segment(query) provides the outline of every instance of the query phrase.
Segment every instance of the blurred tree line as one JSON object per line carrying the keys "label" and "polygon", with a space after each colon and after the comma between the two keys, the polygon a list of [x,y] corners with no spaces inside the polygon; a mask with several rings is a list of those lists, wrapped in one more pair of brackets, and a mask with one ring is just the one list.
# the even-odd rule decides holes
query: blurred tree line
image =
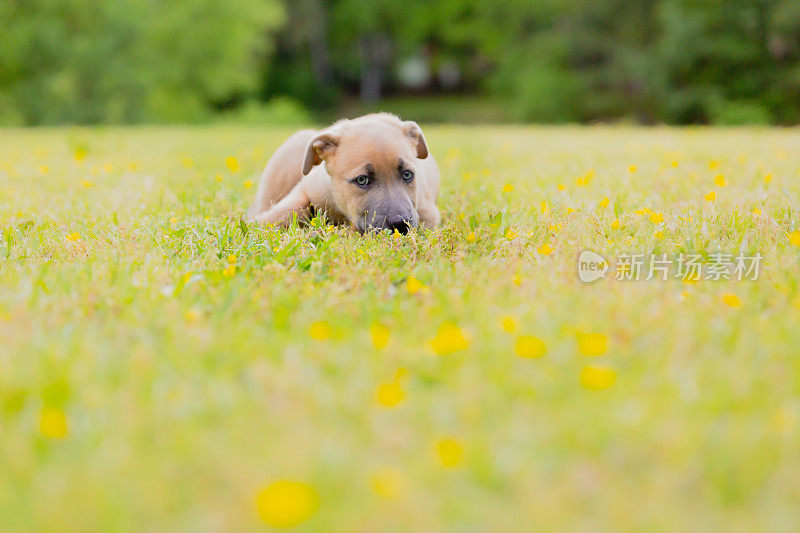
{"label": "blurred tree line", "polygon": [[[793,0],[355,0],[5,0],[0,9],[0,122],[36,124],[60,122],[113,122],[201,120],[215,112],[239,108],[265,108],[252,103],[297,101],[312,112],[327,113],[354,99],[365,103],[363,108],[386,107],[376,101],[386,97],[402,97],[419,102],[416,119],[426,120],[426,107],[447,109],[449,119],[460,120],[459,109],[476,99],[502,109],[502,118],[515,121],[576,122],[630,120],[647,123],[765,123],[794,124],[800,122],[800,2]],[[443,97],[465,105],[440,106]]]}

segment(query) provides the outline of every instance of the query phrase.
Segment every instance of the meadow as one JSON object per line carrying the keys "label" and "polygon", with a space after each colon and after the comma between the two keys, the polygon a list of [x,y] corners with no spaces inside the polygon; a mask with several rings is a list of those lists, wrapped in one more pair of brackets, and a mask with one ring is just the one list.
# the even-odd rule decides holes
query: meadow
{"label": "meadow", "polygon": [[[299,531],[736,530],[798,531],[800,524],[800,287],[798,283],[800,189],[800,130],[763,128],[505,127],[436,126],[423,128],[442,169],[442,227],[405,235],[361,235],[315,218],[309,226],[274,229],[240,223],[268,156],[292,130],[226,125],[194,127],[0,129],[0,529],[7,531],[236,531],[295,526]],[[714,253],[763,255],[758,280],[683,278],[617,281],[612,274],[589,285],[577,279],[577,255],[588,248],[610,259],[625,253],[699,254],[706,264]]]}

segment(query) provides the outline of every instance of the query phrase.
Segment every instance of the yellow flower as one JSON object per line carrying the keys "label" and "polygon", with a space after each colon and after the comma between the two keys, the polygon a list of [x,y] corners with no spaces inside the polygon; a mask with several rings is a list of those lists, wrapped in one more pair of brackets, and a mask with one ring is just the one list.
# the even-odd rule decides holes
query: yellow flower
{"label": "yellow flower", "polygon": [[540,204],[540,209],[543,214],[549,212],[549,206],[547,202],[547,201],[542,200]]}
{"label": "yellow flower", "polygon": [[659,240],[663,240],[665,237],[665,232],[663,231],[658,231],[654,233],[654,237]]}
{"label": "yellow flower", "polygon": [[514,228],[509,227],[508,229],[507,227],[505,234],[505,238],[508,240],[513,240],[516,236],[516,232],[512,229]]}
{"label": "yellow flower", "polygon": [[653,213],[650,215],[650,219],[651,223],[656,224],[662,223],[664,221],[664,217],[663,213]]}
{"label": "yellow flower", "polygon": [[224,179],[224,177],[222,173],[216,173],[215,176],[215,180],[218,182],[222,182]]}
{"label": "yellow flower", "polygon": [[39,428],[42,435],[47,438],[54,439],[60,439],[65,438],[68,434],[68,427],[66,415],[63,410],[56,408],[43,408],[40,414]]}
{"label": "yellow flower", "polygon": [[554,251],[552,247],[547,243],[543,243],[542,245],[537,248],[537,252],[542,255],[547,256],[548,256]]}
{"label": "yellow flower", "polygon": [[709,169],[712,170],[717,169],[719,166],[719,161],[717,160],[713,160],[709,161]]}
{"label": "yellow flower", "polygon": [[469,340],[459,326],[451,322],[444,322],[439,328],[436,336],[430,340],[430,346],[436,354],[444,356],[460,351],[465,350],[469,347]]}
{"label": "yellow flower", "polygon": [[504,193],[510,193],[514,191],[514,185],[509,183],[507,183],[503,186],[502,191]]}
{"label": "yellow flower", "polygon": [[764,180],[765,184],[769,184],[771,183],[773,179],[773,174],[771,173],[769,173],[764,176]]}
{"label": "yellow flower", "polygon": [[186,321],[192,323],[197,321],[201,316],[201,315],[200,311],[195,308],[193,308],[186,311],[185,316]]}
{"label": "yellow flower", "polygon": [[370,484],[372,489],[375,494],[382,498],[390,500],[395,500],[401,498],[406,491],[408,481],[406,476],[403,471],[393,467],[384,467],[372,473],[370,477]]}
{"label": "yellow flower", "polygon": [[789,242],[793,245],[797,247],[800,247],[800,229],[789,234]]}
{"label": "yellow flower", "polygon": [[309,334],[312,339],[319,340],[324,340],[330,338],[333,334],[333,330],[331,326],[327,321],[322,320],[312,323],[309,327]]}
{"label": "yellow flower", "polygon": [[705,200],[712,203],[715,202],[716,198],[716,195],[714,191],[710,191],[707,195],[704,196]]}
{"label": "yellow flower", "polygon": [[728,183],[725,177],[721,174],[717,174],[714,180],[714,183],[719,187],[725,187],[729,184]]}
{"label": "yellow flower", "polygon": [[563,191],[567,188],[566,187],[563,183],[559,183],[557,186],[557,188],[559,191]]}
{"label": "yellow flower", "polygon": [[394,407],[401,403],[405,397],[405,393],[398,381],[394,379],[394,381],[384,383],[378,386],[376,390],[376,399],[379,404],[385,407]]}
{"label": "yellow flower", "polygon": [[390,335],[390,331],[388,327],[378,322],[374,322],[370,328],[371,339],[376,349],[382,349],[386,347],[388,343]]}
{"label": "yellow flower", "polygon": [[237,262],[237,256],[234,254],[230,254],[227,259],[228,261],[228,263],[232,264]]}
{"label": "yellow flower", "polygon": [[604,354],[607,350],[608,339],[604,334],[598,333],[587,333],[585,334],[578,334],[578,348],[581,353],[587,356],[599,356]]}
{"label": "yellow flower", "polygon": [[76,241],[82,239],[82,237],[79,233],[75,232],[73,232],[68,235],[68,239],[71,241]]}
{"label": "yellow flower", "polygon": [[85,159],[88,153],[86,149],[82,148],[76,148],[73,153],[75,160],[80,162],[81,161]]}
{"label": "yellow flower", "polygon": [[605,209],[609,205],[610,201],[608,197],[604,197],[604,198],[600,200],[599,204],[598,204],[601,209]]}
{"label": "yellow flower", "polygon": [[225,160],[225,164],[230,171],[235,174],[239,172],[240,168],[239,162],[236,157],[232,156],[228,156]]}
{"label": "yellow flower", "polygon": [[436,445],[436,449],[439,460],[442,466],[446,468],[457,468],[462,461],[464,453],[463,446],[453,438],[445,438],[438,441]]}
{"label": "yellow flower", "polygon": [[39,166],[39,172],[44,175],[48,174],[50,171],[50,169],[48,165],[43,165]]}
{"label": "yellow flower", "polygon": [[741,307],[742,303],[740,299],[736,294],[732,293],[726,293],[722,295],[721,299],[724,303],[730,307],[736,308]]}
{"label": "yellow flower", "polygon": [[756,216],[760,216],[761,215],[761,211],[760,208],[754,206],[751,212],[751,213]]}
{"label": "yellow flower", "polygon": [[234,264],[228,264],[222,271],[222,275],[225,277],[231,277],[235,275],[236,271],[236,265]]}
{"label": "yellow flower", "polygon": [[539,358],[545,355],[547,349],[545,343],[537,337],[529,335],[521,335],[516,341],[514,350],[517,355],[524,358]]}
{"label": "yellow flower", "polygon": [[259,491],[256,497],[256,505],[258,513],[262,521],[273,527],[286,528],[297,525],[309,519],[317,510],[319,506],[319,496],[314,488],[304,483],[286,480],[281,480],[275,482]]}
{"label": "yellow flower", "polygon": [[515,274],[512,279],[512,281],[515,285],[520,286],[522,283],[522,279],[520,275],[519,274]]}
{"label": "yellow flower", "polygon": [[467,235],[466,239],[468,243],[469,242],[471,243],[476,241],[477,239],[475,232],[471,232]]}
{"label": "yellow flower", "polygon": [[245,180],[243,184],[245,188],[249,189],[250,188],[254,185],[253,184],[252,180]]}
{"label": "yellow flower", "polygon": [[463,172],[462,175],[462,179],[466,181],[470,180],[473,178],[474,174],[471,172]]}
{"label": "yellow flower", "polygon": [[504,331],[508,333],[512,333],[516,330],[518,325],[516,319],[512,316],[504,316],[501,321],[501,327]]}
{"label": "yellow flower", "polygon": [[638,169],[636,165],[631,165],[629,168],[629,172],[632,174],[637,172]]}
{"label": "yellow flower", "polygon": [[582,386],[587,389],[592,390],[600,390],[609,388],[616,382],[616,372],[612,369],[604,367],[599,367],[587,366],[582,368],[579,378]]}
{"label": "yellow flower", "polygon": [[676,160],[672,160],[670,164],[672,168],[677,168],[679,166],[679,162]]}
{"label": "yellow flower", "polygon": [[415,294],[418,292],[422,291],[424,292],[427,286],[419,280],[413,276],[409,276],[406,281],[406,287],[407,291],[411,294]]}
{"label": "yellow flower", "polygon": [[613,230],[617,230],[619,229],[621,225],[619,220],[617,219],[615,219],[611,224],[611,229]]}

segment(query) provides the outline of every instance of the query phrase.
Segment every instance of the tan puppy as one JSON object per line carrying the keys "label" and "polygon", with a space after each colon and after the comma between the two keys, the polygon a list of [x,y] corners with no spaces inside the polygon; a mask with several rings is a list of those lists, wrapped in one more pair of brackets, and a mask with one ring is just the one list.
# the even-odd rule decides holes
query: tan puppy
{"label": "tan puppy", "polygon": [[299,220],[306,219],[316,211],[324,211],[332,222],[351,224],[360,232],[388,229],[405,233],[420,224],[430,228],[440,223],[440,215],[436,205],[440,178],[438,166],[429,152],[422,131],[415,122],[401,120],[393,115],[381,113],[338,122],[323,130],[304,130],[296,133],[277,149],[262,173],[255,200],[248,214],[249,221],[280,225],[290,222],[296,212]]}

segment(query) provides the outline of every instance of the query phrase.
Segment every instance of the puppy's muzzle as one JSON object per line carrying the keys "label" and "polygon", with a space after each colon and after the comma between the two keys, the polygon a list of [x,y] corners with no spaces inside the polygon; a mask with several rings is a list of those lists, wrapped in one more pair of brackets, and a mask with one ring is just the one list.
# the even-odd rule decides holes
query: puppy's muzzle
{"label": "puppy's muzzle", "polygon": [[418,225],[419,219],[418,215],[414,212],[402,215],[396,214],[391,214],[384,216],[375,215],[371,217],[369,216],[365,217],[363,227],[360,223],[357,228],[363,233],[370,231],[379,232],[385,230],[392,232],[398,231],[401,234],[406,234]]}

